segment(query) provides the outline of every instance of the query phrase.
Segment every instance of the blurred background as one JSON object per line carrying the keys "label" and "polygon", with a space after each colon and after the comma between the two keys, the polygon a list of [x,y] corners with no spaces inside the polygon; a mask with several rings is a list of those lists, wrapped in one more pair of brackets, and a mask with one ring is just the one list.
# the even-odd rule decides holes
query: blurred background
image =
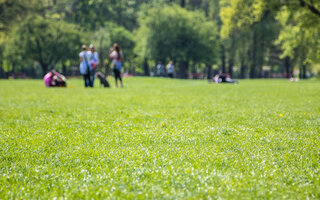
{"label": "blurred background", "polygon": [[156,76],[156,66],[160,61],[165,65],[172,60],[175,66],[177,78],[210,79],[219,72],[229,73],[233,78],[304,78],[319,77],[320,70],[320,1],[314,0],[0,0],[0,78],[42,78],[44,74],[50,70],[55,69],[67,76],[79,76],[79,54],[82,44],[94,44],[100,57],[100,63],[97,70],[107,74],[111,74],[111,63],[108,57],[109,49],[114,43],[118,43],[122,49],[125,57],[124,74],[128,76]]}

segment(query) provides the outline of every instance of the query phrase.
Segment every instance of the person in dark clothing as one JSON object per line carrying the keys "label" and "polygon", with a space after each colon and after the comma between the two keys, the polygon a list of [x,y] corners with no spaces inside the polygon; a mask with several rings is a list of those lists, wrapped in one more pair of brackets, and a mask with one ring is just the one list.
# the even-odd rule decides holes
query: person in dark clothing
{"label": "person in dark clothing", "polygon": [[232,80],[230,75],[222,72],[218,72],[220,73],[218,74],[217,75],[213,77],[213,81],[216,83],[238,83],[238,81],[236,80]]}
{"label": "person in dark clothing", "polygon": [[114,44],[113,48],[110,48],[110,51],[109,58],[112,59],[112,62],[115,79],[115,86],[118,87],[118,79],[120,80],[121,86],[122,88],[123,86],[123,84],[121,76],[121,70],[123,65],[124,59],[123,53],[122,52],[118,44]]}

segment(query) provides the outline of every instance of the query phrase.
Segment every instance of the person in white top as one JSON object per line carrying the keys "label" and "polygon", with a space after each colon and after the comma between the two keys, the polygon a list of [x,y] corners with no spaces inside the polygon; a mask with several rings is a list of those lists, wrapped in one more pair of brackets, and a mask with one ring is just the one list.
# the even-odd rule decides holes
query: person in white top
{"label": "person in white top", "polygon": [[164,76],[165,72],[165,70],[164,66],[160,60],[157,66],[156,65],[157,69],[157,76],[161,76],[159,77]]}
{"label": "person in white top", "polygon": [[90,44],[89,49],[90,47],[90,51],[88,51],[88,53],[90,57],[90,63],[92,68],[90,77],[92,88],[94,85],[94,80],[97,66],[99,63],[99,58],[98,54],[95,49],[94,45]]}
{"label": "person in white top", "polygon": [[168,77],[173,78],[173,77],[175,73],[174,64],[173,66],[173,61],[170,61],[168,65],[167,66],[167,71]]}
{"label": "person in white top", "polygon": [[122,88],[123,86],[123,84],[121,76],[121,70],[123,65],[124,59],[123,53],[122,52],[118,44],[114,44],[113,48],[110,48],[109,58],[112,59],[112,62],[115,79],[115,86],[118,87],[118,79],[120,80],[121,86]]}
{"label": "person in white top", "polygon": [[93,87],[92,83],[91,85],[90,75],[91,67],[90,60],[90,56],[87,51],[86,49],[86,45],[82,45],[82,50],[79,54],[80,60],[80,72],[83,76],[85,85],[85,87]]}

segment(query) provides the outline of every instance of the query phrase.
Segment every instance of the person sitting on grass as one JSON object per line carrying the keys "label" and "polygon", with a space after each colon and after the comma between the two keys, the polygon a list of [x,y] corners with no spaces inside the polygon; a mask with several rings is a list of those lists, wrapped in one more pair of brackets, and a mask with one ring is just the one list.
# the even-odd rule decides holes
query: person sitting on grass
{"label": "person sitting on grass", "polygon": [[220,71],[217,75],[213,77],[213,82],[216,83],[233,83],[237,84],[239,82],[236,80],[231,79],[231,76],[228,74],[224,73]]}
{"label": "person sitting on grass", "polygon": [[66,80],[65,76],[64,76],[61,74],[57,72],[54,69],[52,70],[45,75],[43,81],[44,79],[44,83],[46,87],[66,87]]}

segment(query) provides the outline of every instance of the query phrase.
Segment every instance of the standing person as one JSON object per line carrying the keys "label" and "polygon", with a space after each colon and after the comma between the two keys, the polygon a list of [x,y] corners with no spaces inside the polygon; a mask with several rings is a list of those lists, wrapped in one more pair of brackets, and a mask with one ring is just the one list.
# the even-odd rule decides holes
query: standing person
{"label": "standing person", "polygon": [[80,60],[80,72],[83,76],[85,85],[85,87],[93,87],[90,77],[91,66],[90,63],[90,56],[86,49],[86,45],[82,45],[82,50],[79,54]]}
{"label": "standing person", "polygon": [[90,44],[89,49],[90,47],[90,51],[88,53],[90,56],[90,63],[92,68],[91,73],[91,74],[90,78],[92,87],[94,87],[94,80],[97,66],[99,63],[99,58],[98,54],[95,49],[94,45]]}
{"label": "standing person", "polygon": [[164,70],[165,72],[164,66],[160,60],[157,66],[157,76],[162,77],[160,76],[164,76]]}
{"label": "standing person", "polygon": [[111,47],[110,50],[109,58],[112,59],[112,62],[115,79],[115,86],[118,87],[118,79],[120,80],[121,86],[122,88],[123,86],[123,84],[121,76],[121,70],[123,65],[124,59],[123,53],[122,52],[118,44],[114,44],[112,49]]}
{"label": "standing person", "polygon": [[173,78],[175,71],[173,63],[173,61],[170,61],[168,65],[167,64],[167,69],[168,77]]}

